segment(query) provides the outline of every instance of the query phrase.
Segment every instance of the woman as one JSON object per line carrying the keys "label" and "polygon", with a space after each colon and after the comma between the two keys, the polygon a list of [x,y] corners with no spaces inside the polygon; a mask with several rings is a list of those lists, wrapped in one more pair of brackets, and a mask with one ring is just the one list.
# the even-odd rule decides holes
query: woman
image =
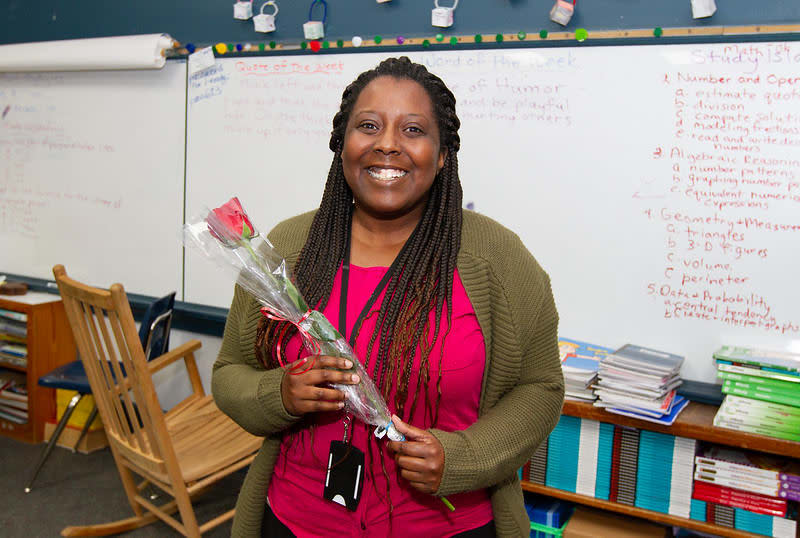
{"label": "woman", "polygon": [[[266,437],[239,494],[233,536],[419,535],[424,536],[527,536],[530,529],[516,472],[557,423],[563,399],[563,380],[558,359],[557,316],[548,277],[516,236],[492,220],[461,209],[462,198],[456,156],[460,143],[454,96],[439,78],[406,58],[384,60],[377,68],[361,74],[344,92],[340,109],[334,118],[330,147],[335,154],[319,210],[281,222],[269,238],[292,266],[300,291],[348,338],[392,410],[397,429],[407,437],[405,443],[374,439],[369,428],[342,413],[343,392],[329,388],[328,383],[358,383],[350,375],[330,368],[347,368],[343,359],[328,357],[303,358],[295,329],[264,319],[255,300],[237,286],[226,326],[222,348],[213,372],[212,389],[218,406],[251,433]],[[278,344],[288,357],[301,357],[286,369],[275,367]],[[444,495],[456,508],[450,512],[440,499]]]}

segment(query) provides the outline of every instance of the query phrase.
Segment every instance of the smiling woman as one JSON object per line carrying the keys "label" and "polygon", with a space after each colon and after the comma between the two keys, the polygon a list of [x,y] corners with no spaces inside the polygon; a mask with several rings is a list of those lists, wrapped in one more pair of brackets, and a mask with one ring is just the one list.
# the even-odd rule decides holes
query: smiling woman
{"label": "smiling woman", "polygon": [[[548,277],[515,235],[489,219],[463,209],[457,157],[460,142],[454,96],[441,79],[404,57],[388,59],[360,76],[345,89],[328,144],[334,155],[319,210],[281,222],[270,234],[270,240],[293,267],[296,284],[309,303],[326,316],[348,340],[394,414],[395,427],[407,438],[404,442],[378,441],[365,426],[339,409],[343,394],[327,384],[355,382],[337,370],[335,359],[322,357],[297,376],[276,364],[277,350],[301,362],[306,354],[295,327],[264,318],[255,299],[237,286],[228,318],[222,348],[213,372],[212,389],[219,407],[250,432],[267,438],[239,494],[233,536],[405,535],[479,537],[528,535],[529,525],[516,472],[551,431],[559,417],[564,394],[557,346],[557,315]],[[447,496],[456,509],[449,512],[437,497]]]}

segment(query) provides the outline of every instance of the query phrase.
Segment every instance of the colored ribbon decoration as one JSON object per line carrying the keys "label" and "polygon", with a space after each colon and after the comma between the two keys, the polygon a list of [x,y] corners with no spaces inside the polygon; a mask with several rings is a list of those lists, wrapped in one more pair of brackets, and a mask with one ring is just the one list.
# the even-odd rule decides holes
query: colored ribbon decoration
{"label": "colored ribbon decoration", "polygon": [[[298,331],[304,338],[304,343],[309,342],[313,345],[312,355],[316,356],[321,352],[321,348],[319,344],[301,324],[310,316],[312,310],[309,310],[296,322],[273,313],[266,307],[262,307],[260,310],[262,314],[269,319],[280,322],[286,322],[296,327]],[[281,367],[286,367],[281,346],[281,342],[288,329],[289,325],[284,326],[277,338],[276,357]],[[288,371],[292,375],[299,375],[308,371],[313,368],[316,359],[313,359],[307,368],[301,371],[295,371],[304,363],[300,363]]]}

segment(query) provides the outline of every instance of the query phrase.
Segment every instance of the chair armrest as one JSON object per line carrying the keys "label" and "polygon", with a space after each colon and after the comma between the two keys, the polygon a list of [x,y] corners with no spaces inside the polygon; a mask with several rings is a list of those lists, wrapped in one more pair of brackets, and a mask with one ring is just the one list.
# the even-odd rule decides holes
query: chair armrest
{"label": "chair armrest", "polygon": [[151,374],[180,359],[188,357],[195,351],[201,347],[201,342],[198,340],[191,340],[178,347],[161,355],[148,363],[148,368]]}

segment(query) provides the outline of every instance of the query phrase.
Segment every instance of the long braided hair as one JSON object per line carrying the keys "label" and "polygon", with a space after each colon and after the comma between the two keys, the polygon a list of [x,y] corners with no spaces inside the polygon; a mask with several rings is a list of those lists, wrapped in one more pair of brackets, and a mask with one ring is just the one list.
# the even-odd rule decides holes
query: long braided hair
{"label": "long braided hair", "polygon": [[[445,163],[434,180],[422,218],[398,257],[397,268],[386,288],[384,298],[378,310],[369,314],[377,316],[375,329],[370,338],[367,357],[372,357],[375,343],[379,346],[373,376],[386,401],[395,386],[395,413],[406,421],[412,416],[417,403],[417,396],[430,380],[429,355],[439,333],[443,307],[447,305],[449,332],[454,269],[460,244],[462,191],[458,173],[457,152],[460,146],[458,131],[460,123],[455,110],[455,97],[440,78],[430,72],[422,65],[411,62],[407,57],[385,59],[375,68],[361,74],[344,90],[339,110],[335,116],[329,146],[334,153],[322,199],[294,271],[296,283],[309,304],[322,311],[327,304],[336,274],[343,261],[349,230],[354,195],[345,180],[341,156],[348,119],[361,92],[374,79],[384,76],[415,81],[423,87],[431,100],[440,135],[440,149],[446,151]],[[257,356],[266,367],[277,367],[277,360],[273,352],[284,326],[264,318],[260,321],[255,345]],[[412,362],[418,345],[421,352],[420,372],[411,405],[407,407]],[[436,404],[425,406],[435,425],[437,418],[441,391],[441,366],[436,380],[437,394]],[[288,326],[281,343],[284,348],[297,329]],[[435,327],[429,327],[428,321],[431,311],[435,312]]]}

